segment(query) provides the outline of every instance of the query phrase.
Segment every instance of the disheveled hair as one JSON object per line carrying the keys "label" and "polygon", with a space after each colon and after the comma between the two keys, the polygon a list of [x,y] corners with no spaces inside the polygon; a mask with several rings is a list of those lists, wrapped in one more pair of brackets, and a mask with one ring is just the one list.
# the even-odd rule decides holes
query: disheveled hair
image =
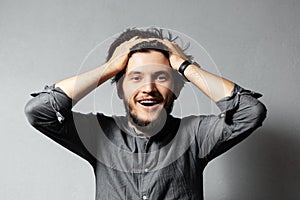
{"label": "disheveled hair", "polygon": [[[135,28],[129,28],[119,35],[115,40],[110,46],[106,60],[107,62],[111,58],[116,48],[124,42],[129,40],[136,36],[139,38],[144,39],[151,38],[166,39],[172,42],[176,42],[179,38],[178,36],[174,37],[170,31],[166,32],[162,29],[156,28],[148,28],[144,30]],[[130,59],[131,55],[137,52],[149,52],[150,50],[154,50],[162,53],[165,57],[169,59],[169,50],[167,46],[160,42],[156,40],[149,41],[144,41],[137,44],[130,49],[129,57]],[[174,91],[175,99],[177,98],[186,81],[180,74],[173,69],[172,74],[174,78]],[[115,83],[117,84],[119,88],[122,88],[122,84],[124,75],[126,71],[126,67],[112,78],[112,84]],[[188,60],[192,60],[194,58],[190,55],[185,54]],[[190,46],[188,44],[186,47],[182,48],[183,52]]]}

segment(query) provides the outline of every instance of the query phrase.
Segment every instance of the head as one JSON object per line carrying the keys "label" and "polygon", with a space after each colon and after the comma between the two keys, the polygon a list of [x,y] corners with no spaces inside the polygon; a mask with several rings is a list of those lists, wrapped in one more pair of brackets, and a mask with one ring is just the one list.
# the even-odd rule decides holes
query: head
{"label": "head", "polygon": [[[119,97],[123,99],[126,111],[134,123],[142,126],[146,126],[155,121],[162,121],[162,116],[163,118],[171,113],[175,99],[177,98],[185,82],[183,78],[175,71],[170,67],[168,48],[163,44],[155,40],[151,40],[150,42],[142,42],[132,47],[126,67],[113,78],[112,83],[116,83]],[[163,30],[154,28],[145,30],[133,29],[129,29],[122,33],[112,44],[109,49],[107,60],[109,60],[117,47],[124,42],[129,40],[134,37],[138,36],[140,38],[150,38],[167,39],[171,41],[177,40],[169,32],[167,36],[163,36]]]}

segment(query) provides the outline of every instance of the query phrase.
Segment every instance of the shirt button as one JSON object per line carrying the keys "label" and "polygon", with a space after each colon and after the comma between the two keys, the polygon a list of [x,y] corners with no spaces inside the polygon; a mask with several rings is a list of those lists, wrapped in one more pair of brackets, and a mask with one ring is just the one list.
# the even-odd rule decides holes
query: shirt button
{"label": "shirt button", "polygon": [[149,198],[145,195],[141,198],[144,200],[148,199]]}
{"label": "shirt button", "polygon": [[145,172],[149,172],[149,169],[147,168],[144,169]]}

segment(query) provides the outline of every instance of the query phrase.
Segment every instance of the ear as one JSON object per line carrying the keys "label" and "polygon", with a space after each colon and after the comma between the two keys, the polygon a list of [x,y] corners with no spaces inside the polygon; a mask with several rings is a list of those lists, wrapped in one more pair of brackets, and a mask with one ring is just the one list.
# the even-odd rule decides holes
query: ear
{"label": "ear", "polygon": [[124,95],[122,85],[118,82],[117,81],[116,86],[118,96],[120,99],[124,99]]}

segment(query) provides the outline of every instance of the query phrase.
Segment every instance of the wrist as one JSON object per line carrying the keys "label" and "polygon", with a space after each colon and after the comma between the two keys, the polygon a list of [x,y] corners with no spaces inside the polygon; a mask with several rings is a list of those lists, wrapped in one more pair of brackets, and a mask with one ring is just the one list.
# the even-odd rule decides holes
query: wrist
{"label": "wrist", "polygon": [[106,69],[106,70],[114,74],[116,74],[124,69],[124,66],[119,64],[115,62],[111,62],[109,61],[107,62],[102,66]]}
{"label": "wrist", "polygon": [[186,74],[184,74],[186,69],[192,64],[190,61],[186,60],[184,61],[180,64],[180,65],[178,69],[178,71],[185,79],[189,81],[185,75]]}
{"label": "wrist", "polygon": [[171,66],[174,70],[178,71],[180,66],[180,65],[186,60],[180,57],[175,57],[177,58],[170,58],[170,62]]}

